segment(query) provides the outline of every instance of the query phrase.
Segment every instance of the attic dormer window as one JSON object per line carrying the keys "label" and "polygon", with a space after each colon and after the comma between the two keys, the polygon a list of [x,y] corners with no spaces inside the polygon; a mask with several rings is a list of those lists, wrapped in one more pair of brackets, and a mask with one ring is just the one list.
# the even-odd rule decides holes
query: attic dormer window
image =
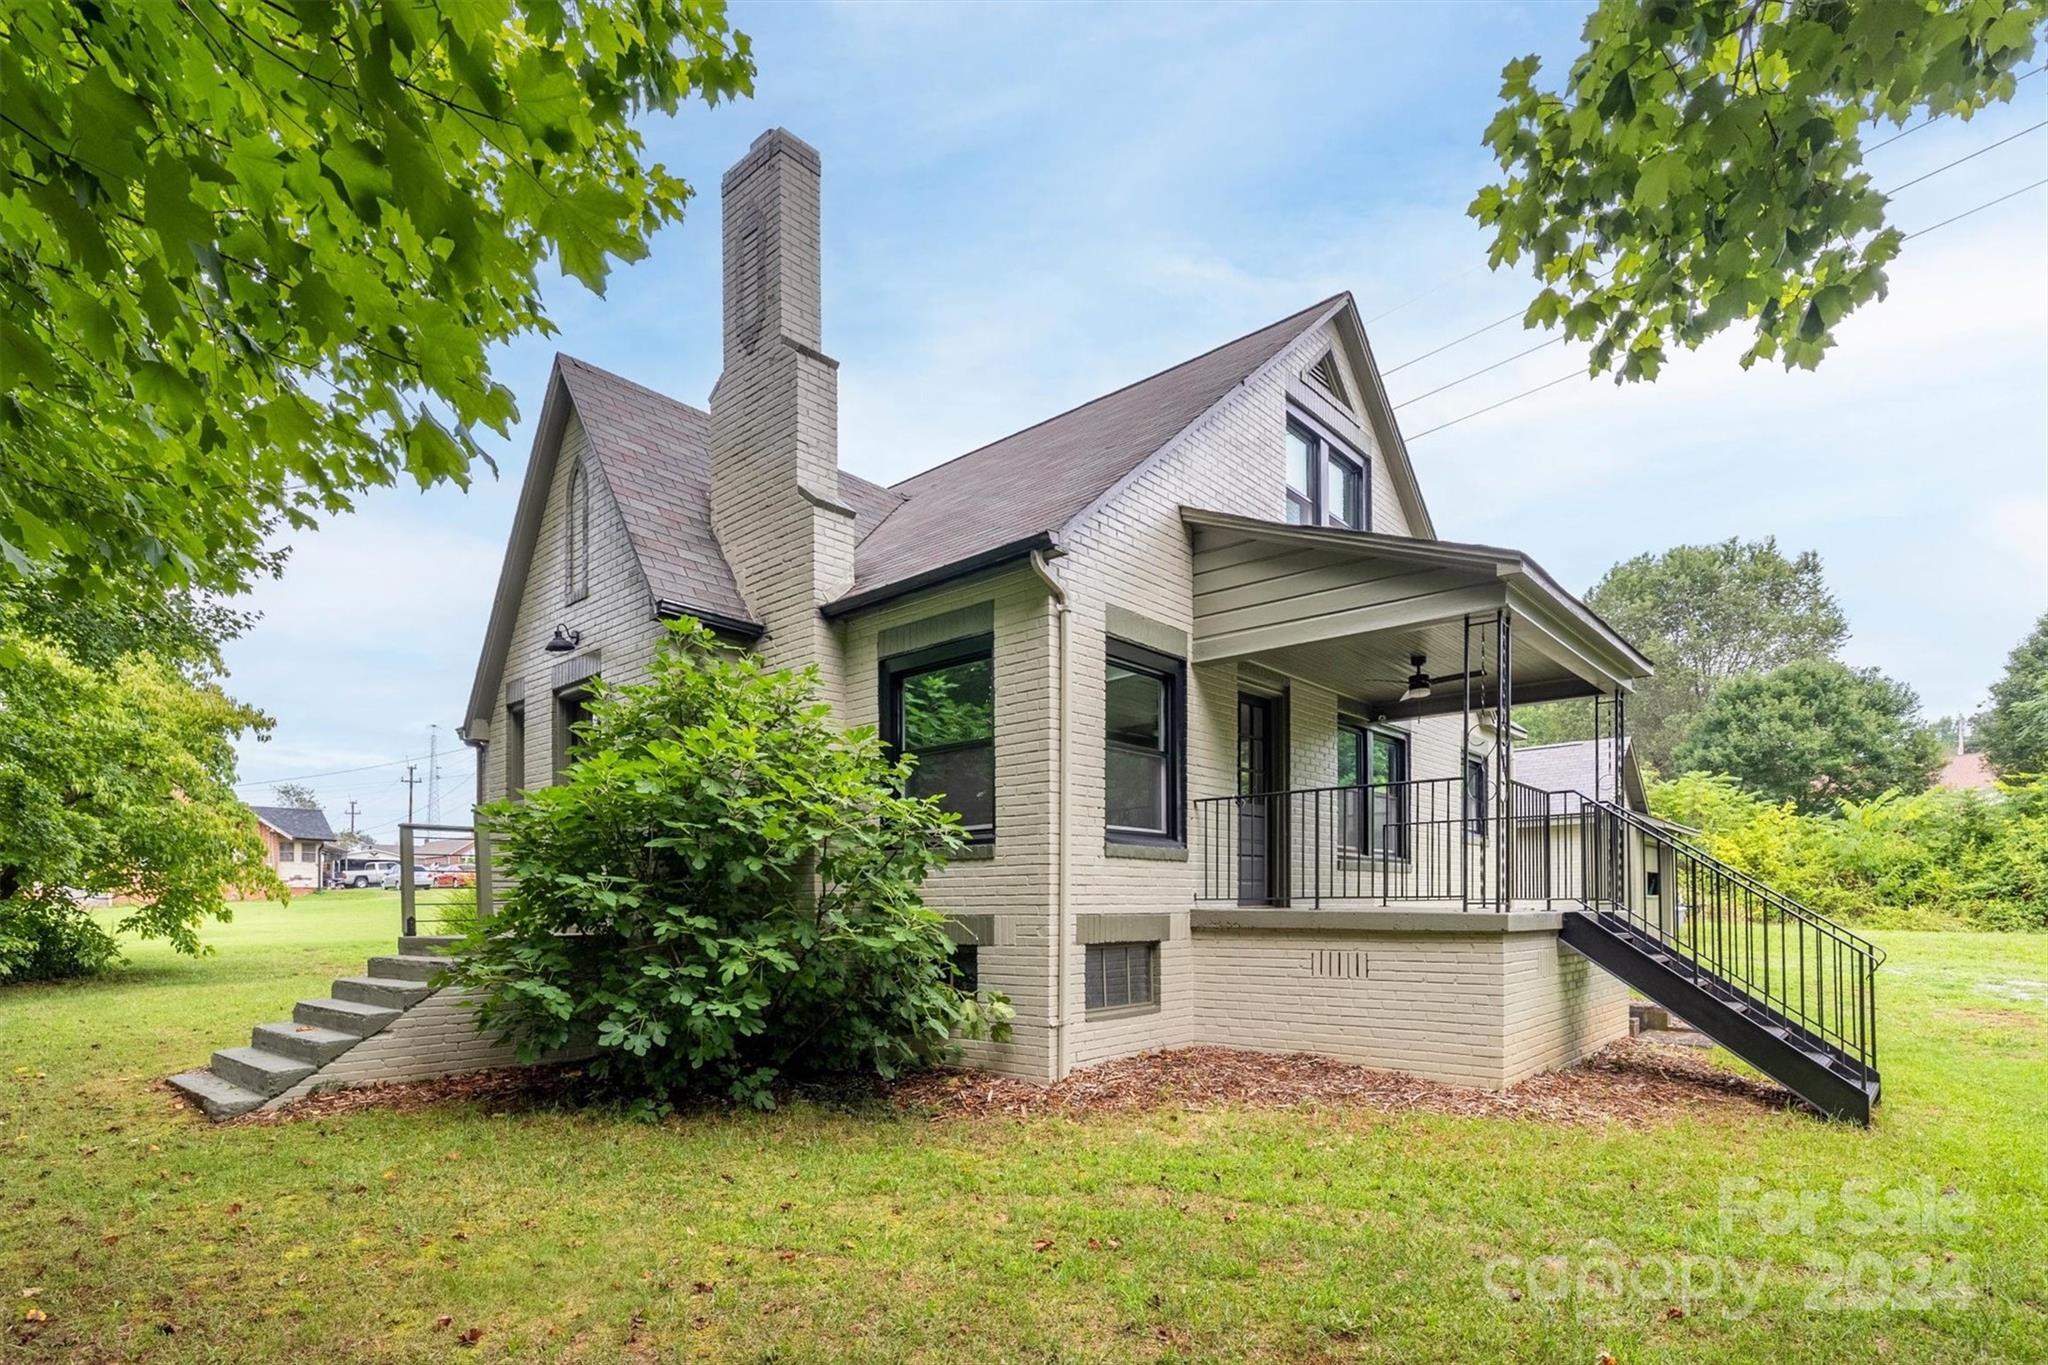
{"label": "attic dormer window", "polygon": [[1327,350],[1308,372],[1309,377],[1331,398],[1347,409],[1356,411],[1333,352]]}
{"label": "attic dormer window", "polygon": [[579,459],[572,469],[568,481],[564,536],[565,552],[565,600],[571,603],[580,599],[588,593],[589,520],[587,467]]}

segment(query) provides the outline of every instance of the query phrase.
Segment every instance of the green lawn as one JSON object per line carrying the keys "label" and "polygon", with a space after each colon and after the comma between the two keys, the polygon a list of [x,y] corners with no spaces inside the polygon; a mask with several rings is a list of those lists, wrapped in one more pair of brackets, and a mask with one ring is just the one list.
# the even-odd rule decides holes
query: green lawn
{"label": "green lawn", "polygon": [[[349,893],[241,909],[203,962],[142,946],[121,974],[83,986],[0,989],[0,1354],[10,1359],[420,1359],[449,1356],[469,1329],[479,1358],[1011,1359],[1301,1358],[1635,1360],[2040,1359],[2048,1334],[2048,937],[1883,934],[1886,1103],[1870,1132],[1768,1111],[1631,1128],[1383,1114],[1356,1107],[970,1123],[797,1105],[777,1113],[697,1116],[658,1126],[550,1111],[495,1116],[480,1104],[226,1129],[211,1127],[154,1085],[392,944],[396,894]],[[1726,1212],[1723,1181],[1759,1177]],[[1815,1230],[1786,1225],[1802,1197]]]}

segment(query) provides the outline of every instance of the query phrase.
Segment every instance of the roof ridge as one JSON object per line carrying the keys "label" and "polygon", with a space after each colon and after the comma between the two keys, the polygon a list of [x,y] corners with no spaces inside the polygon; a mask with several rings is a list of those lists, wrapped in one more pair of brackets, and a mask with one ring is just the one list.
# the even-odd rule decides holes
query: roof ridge
{"label": "roof ridge", "polygon": [[697,416],[710,420],[708,409],[701,408],[649,386],[564,352],[557,352],[557,361],[591,372],[595,375],[620,383],[650,396],[683,408]]}
{"label": "roof ridge", "polygon": [[1348,291],[1341,291],[1307,307],[1236,336],[1204,351],[1089,399],[950,458],[888,486],[892,491],[1019,436],[1065,418],[1145,384],[1164,377],[1260,334],[1276,329],[1305,316],[1320,312],[1348,297]]}

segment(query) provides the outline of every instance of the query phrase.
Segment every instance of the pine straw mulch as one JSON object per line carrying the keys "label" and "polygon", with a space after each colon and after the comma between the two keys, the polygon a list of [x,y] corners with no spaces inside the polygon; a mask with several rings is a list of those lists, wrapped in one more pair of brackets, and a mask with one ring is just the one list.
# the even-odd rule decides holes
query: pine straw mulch
{"label": "pine straw mulch", "polygon": [[[1264,1108],[1349,1104],[1389,1113],[1413,1112],[1589,1125],[1653,1126],[1686,1114],[1730,1118],[1801,1105],[1789,1090],[1715,1066],[1696,1051],[1630,1039],[1617,1042],[1573,1067],[1537,1075],[1501,1092],[1478,1090],[1302,1053],[1272,1054],[1217,1047],[1190,1047],[1149,1052],[1084,1068],[1051,1085],[968,1071],[935,1069],[877,1088],[885,1102],[935,1121],[1118,1115],[1168,1107],[1204,1109],[1230,1105]],[[529,1067],[319,1092],[280,1107],[227,1120],[227,1125],[249,1126],[330,1118],[368,1110],[411,1112],[446,1103],[476,1102],[500,1112],[576,1106],[590,1097],[587,1079],[575,1067]],[[802,1089],[793,1095],[840,1103],[874,1097],[878,1090]]]}
{"label": "pine straw mulch", "polygon": [[1385,1112],[1416,1112],[1585,1124],[1653,1125],[1686,1114],[1732,1117],[1802,1104],[1789,1090],[1714,1066],[1695,1052],[1620,1040],[1573,1067],[1534,1076],[1500,1093],[1462,1087],[1303,1053],[1274,1054],[1215,1047],[1191,1047],[1150,1052],[1087,1067],[1052,1085],[959,1071],[925,1073],[898,1083],[890,1093],[896,1103],[940,1119],[1120,1114],[1168,1106],[1200,1109],[1232,1104],[1271,1109],[1328,1103],[1358,1105]]}

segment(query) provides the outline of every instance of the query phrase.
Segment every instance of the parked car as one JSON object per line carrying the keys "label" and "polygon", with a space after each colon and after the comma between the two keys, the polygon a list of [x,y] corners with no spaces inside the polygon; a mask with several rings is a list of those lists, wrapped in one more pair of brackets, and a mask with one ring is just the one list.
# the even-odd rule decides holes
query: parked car
{"label": "parked car", "polygon": [[335,885],[359,888],[384,885],[384,876],[387,870],[395,871],[398,865],[397,858],[382,855],[349,855],[337,859],[333,865],[331,879]]}
{"label": "parked car", "polygon": [[[399,889],[402,883],[402,871],[395,860],[383,873],[381,884],[385,889]],[[433,885],[431,870],[423,866],[415,865],[412,870],[412,885],[416,888],[427,888]]]}
{"label": "parked car", "polygon": [[437,888],[465,888],[475,885],[475,876],[473,872],[460,868],[438,868],[432,870],[432,885]]}

